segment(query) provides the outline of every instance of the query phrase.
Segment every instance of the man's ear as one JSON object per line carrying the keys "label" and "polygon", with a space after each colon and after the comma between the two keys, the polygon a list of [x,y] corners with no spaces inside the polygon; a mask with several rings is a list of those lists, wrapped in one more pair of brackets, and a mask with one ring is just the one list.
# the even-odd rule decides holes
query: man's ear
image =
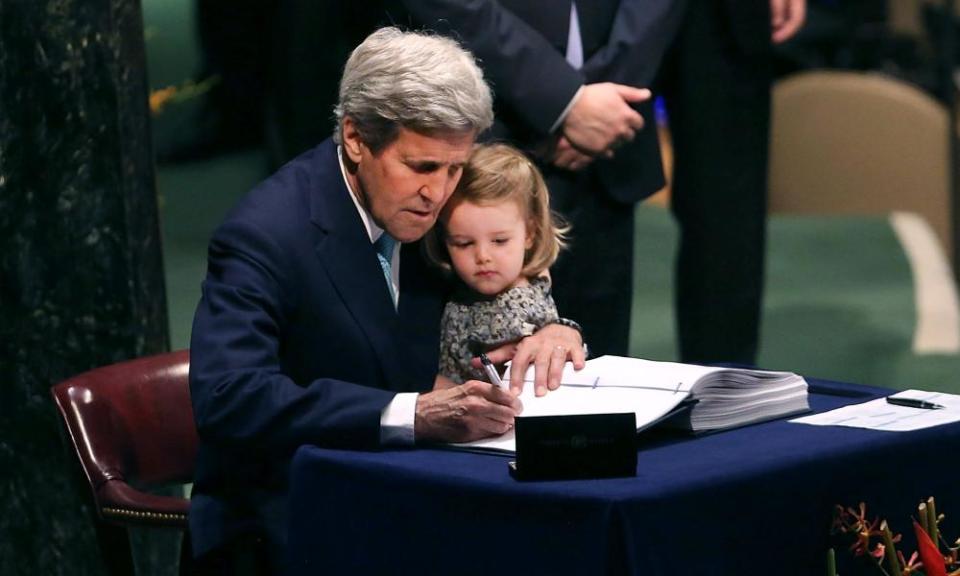
{"label": "man's ear", "polygon": [[342,127],[341,142],[345,153],[353,164],[359,164],[362,154],[362,150],[365,145],[357,129],[356,124],[351,117],[347,116],[343,119]]}

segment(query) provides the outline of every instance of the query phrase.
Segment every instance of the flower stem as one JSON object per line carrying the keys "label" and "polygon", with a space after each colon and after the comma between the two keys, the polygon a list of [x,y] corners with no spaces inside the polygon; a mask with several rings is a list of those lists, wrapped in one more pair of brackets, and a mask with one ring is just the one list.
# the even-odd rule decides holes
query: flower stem
{"label": "flower stem", "polygon": [[935,545],[939,548],[939,535],[938,531],[936,507],[934,497],[930,496],[927,501],[928,527],[929,525],[928,534]]}
{"label": "flower stem", "polygon": [[886,520],[882,520],[880,527],[885,547],[885,555],[890,571],[893,576],[902,576],[901,568],[897,557],[892,534],[887,524]]}

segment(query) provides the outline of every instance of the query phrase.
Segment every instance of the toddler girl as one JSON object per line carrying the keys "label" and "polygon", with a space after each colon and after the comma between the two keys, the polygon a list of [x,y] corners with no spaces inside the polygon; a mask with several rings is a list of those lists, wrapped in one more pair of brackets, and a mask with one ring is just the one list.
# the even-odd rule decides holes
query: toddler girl
{"label": "toddler girl", "polygon": [[546,324],[561,323],[579,329],[575,322],[560,318],[551,295],[548,271],[564,244],[564,235],[567,230],[550,211],[548,191],[540,172],[521,152],[507,145],[495,144],[477,147],[471,155],[458,186],[440,214],[437,225],[427,236],[425,245],[428,260],[447,270],[453,270],[461,281],[443,313],[441,329],[440,374],[460,384],[467,380],[485,380],[483,372],[471,366],[471,359],[481,352],[531,334]]}

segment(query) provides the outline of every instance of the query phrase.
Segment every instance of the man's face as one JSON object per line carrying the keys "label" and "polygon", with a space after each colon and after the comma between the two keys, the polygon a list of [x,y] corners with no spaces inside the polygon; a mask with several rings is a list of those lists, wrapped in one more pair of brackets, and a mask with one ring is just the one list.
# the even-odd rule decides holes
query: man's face
{"label": "man's face", "polygon": [[441,209],[458,183],[475,140],[476,132],[438,132],[427,135],[403,128],[395,140],[375,154],[366,145],[360,138],[351,119],[345,118],[343,128],[343,149],[356,169],[348,170],[348,178],[359,200],[379,226],[400,242],[410,242],[420,239],[434,224]]}

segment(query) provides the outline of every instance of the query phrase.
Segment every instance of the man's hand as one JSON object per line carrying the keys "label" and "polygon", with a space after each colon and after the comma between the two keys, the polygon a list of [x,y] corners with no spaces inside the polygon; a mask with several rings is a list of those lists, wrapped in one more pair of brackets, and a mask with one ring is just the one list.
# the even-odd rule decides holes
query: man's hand
{"label": "man's hand", "polygon": [[433,390],[439,390],[451,388],[457,386],[456,382],[445,376],[438,373],[435,378],[435,382]]}
{"label": "man's hand", "polygon": [[549,160],[553,165],[559,168],[572,171],[578,171],[587,167],[594,159],[590,156],[585,154],[574,148],[566,137],[560,136],[553,148],[551,156]]}
{"label": "man's hand", "polygon": [[510,386],[513,393],[519,395],[525,385],[524,378],[528,366],[532,363],[535,368],[534,386],[536,396],[543,396],[549,390],[555,390],[560,386],[563,368],[567,360],[572,361],[575,369],[579,370],[583,368],[585,359],[581,336],[578,331],[570,327],[557,324],[550,324],[537,331],[534,335],[524,338],[517,343],[505,345],[486,353],[494,364],[501,364],[512,359]]}
{"label": "man's hand", "polygon": [[435,390],[418,396],[416,405],[414,431],[416,441],[465,442],[503,434],[513,427],[515,417],[523,409],[520,400],[508,390],[483,382],[472,380],[461,385]]}
{"label": "man's hand", "polygon": [[800,28],[803,24],[805,19],[806,5],[806,0],[770,0],[771,15],[772,41],[775,45],[784,42],[793,36]]}
{"label": "man's hand", "polygon": [[616,147],[634,139],[636,132],[644,127],[644,118],[629,105],[645,101],[651,97],[651,91],[613,83],[587,84],[582,88],[578,98],[564,120],[562,127],[563,134],[576,149],[590,156],[605,155],[610,156]]}

